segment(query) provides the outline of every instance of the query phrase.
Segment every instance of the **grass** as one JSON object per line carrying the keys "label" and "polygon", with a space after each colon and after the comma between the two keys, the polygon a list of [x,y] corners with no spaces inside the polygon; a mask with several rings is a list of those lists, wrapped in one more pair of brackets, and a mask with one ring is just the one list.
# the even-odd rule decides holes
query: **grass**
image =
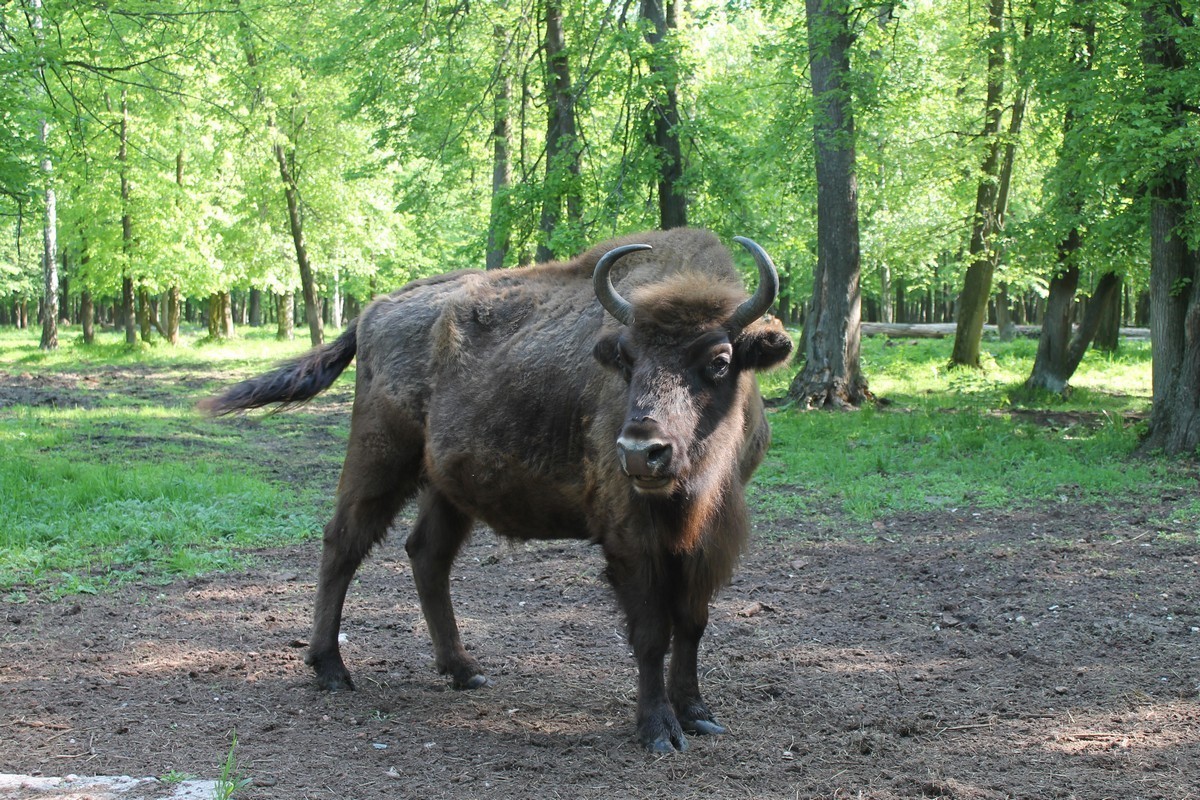
{"label": "grass", "polygon": [[[315,538],[330,513],[349,415],[331,416],[311,407],[251,420],[207,420],[193,410],[195,401],[219,387],[307,349],[307,342],[275,343],[270,331],[254,331],[232,343],[205,343],[193,329],[180,346],[125,346],[118,333],[106,333],[96,346],[85,348],[68,332],[58,353],[40,353],[34,332],[0,332],[0,435],[0,595],[19,603],[34,593],[55,596],[93,592],[127,581],[152,582],[241,567],[262,547]],[[780,536],[805,537],[817,521],[852,535],[871,535],[871,522],[891,514],[970,508],[1027,508],[1049,503],[1080,502],[1109,507],[1171,495],[1180,499],[1162,506],[1163,523],[1200,534],[1195,473],[1187,464],[1132,456],[1150,400],[1150,352],[1145,343],[1127,343],[1119,355],[1088,354],[1074,379],[1071,397],[1026,396],[1020,388],[1032,365],[1036,341],[987,342],[984,371],[947,371],[950,340],[890,341],[877,337],[863,340],[863,364],[873,392],[888,404],[850,413],[807,413],[785,408],[771,412],[774,443],[750,490],[758,519]],[[762,379],[767,396],[782,396],[795,368],[784,368]],[[344,402],[352,391],[353,380],[344,376],[319,402]]]}
{"label": "grass", "polygon": [[250,786],[253,781],[243,775],[235,754],[237,743],[236,731],[234,731],[230,748],[220,767],[215,789],[212,800],[233,800],[237,793]]}
{"label": "grass", "polygon": [[[193,409],[196,401],[220,386],[305,350],[306,342],[277,343],[265,330],[231,343],[205,343],[194,330],[181,346],[128,347],[113,333],[89,349],[66,337],[57,353],[41,353],[28,333],[6,330],[0,333],[0,372],[9,374],[9,385],[49,384],[48,397],[62,407],[20,404],[35,395],[14,394],[17,405],[0,401],[0,589],[13,601],[28,596],[23,587],[39,587],[55,595],[94,592],[127,580],[158,581],[240,567],[247,562],[247,551],[314,536],[329,511],[341,453],[336,430],[331,445],[311,454],[302,448],[313,413],[269,417],[251,427],[206,419]],[[324,485],[288,479],[287,471],[302,468],[323,467]],[[264,452],[264,443],[279,442],[279,453]],[[353,380],[344,380],[341,391],[348,391]]]}
{"label": "grass", "polygon": [[[875,336],[863,341],[863,364],[873,392],[887,403],[850,413],[806,413],[785,409],[772,414],[773,446],[751,490],[766,520],[778,523],[801,516],[843,516],[866,530],[869,522],[887,514],[961,508],[1023,508],[1054,502],[1083,502],[1111,506],[1144,500],[1164,491],[1195,492],[1195,477],[1184,464],[1133,457],[1150,403],[1150,350],[1147,342],[1127,342],[1118,354],[1089,353],[1072,381],[1074,389],[1068,398],[1042,393],[1030,395],[1021,387],[1033,364],[1037,341],[985,341],[984,370],[948,370],[950,340],[888,340]],[[785,370],[764,380],[767,395],[784,396],[792,371]]]}

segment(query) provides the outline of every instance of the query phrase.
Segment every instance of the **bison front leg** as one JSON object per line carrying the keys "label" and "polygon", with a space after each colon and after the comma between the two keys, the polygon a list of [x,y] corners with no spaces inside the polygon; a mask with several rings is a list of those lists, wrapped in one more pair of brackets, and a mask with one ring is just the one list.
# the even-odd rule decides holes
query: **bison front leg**
{"label": "bison front leg", "polygon": [[683,729],[692,734],[713,735],[726,733],[726,728],[717,723],[712,713],[702,698],[698,678],[698,646],[708,622],[708,599],[695,592],[686,591],[677,593],[675,606],[673,610],[674,636],[669,672],[669,697]]}
{"label": "bison front leg", "polygon": [[634,652],[638,668],[637,723],[639,742],[651,752],[663,754],[686,750],[687,743],[682,726],[668,697],[663,671],[665,658],[671,640],[672,622],[665,578],[643,560],[621,562],[610,557],[608,573],[627,618],[629,640]]}

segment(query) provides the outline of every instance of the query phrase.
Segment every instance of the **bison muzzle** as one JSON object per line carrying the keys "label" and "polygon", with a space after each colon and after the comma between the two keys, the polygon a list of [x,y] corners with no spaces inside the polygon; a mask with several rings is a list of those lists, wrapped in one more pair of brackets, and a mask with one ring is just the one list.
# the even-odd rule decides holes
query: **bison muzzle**
{"label": "bison muzzle", "polygon": [[401,507],[417,496],[420,510],[406,546],[439,670],[459,689],[486,686],[485,672],[462,644],[451,603],[449,580],[451,565],[477,519],[503,536],[519,539],[588,539],[600,545],[607,561],[606,574],[623,609],[638,670],[637,725],[640,742],[655,753],[686,749],[686,734],[724,733],[701,695],[697,673],[698,646],[708,622],[708,603],[729,579],[748,535],[743,488],[764,455],[770,435],[754,373],[786,361],[792,343],[778,322],[763,318],[778,293],[778,276],[765,251],[748,239],[738,239],[758,265],[758,287],[747,297],[729,251],[709,232],[679,229],[641,234],[601,244],[571,261],[510,270],[457,272],[417,281],[371,303],[339,339],[202,403],[213,414],[305,401],[329,386],[355,357],[358,362],[350,435],[333,518],[326,524],[308,661],[321,687],[332,690],[354,688],[339,651],[338,635],[347,588],[363,558],[385,535]]}

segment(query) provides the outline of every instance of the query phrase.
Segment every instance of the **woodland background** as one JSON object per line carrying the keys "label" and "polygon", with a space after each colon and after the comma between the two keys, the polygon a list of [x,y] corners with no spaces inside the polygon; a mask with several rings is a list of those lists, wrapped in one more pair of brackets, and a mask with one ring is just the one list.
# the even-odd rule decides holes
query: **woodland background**
{"label": "woodland background", "polygon": [[0,324],[42,327],[42,347],[54,348],[59,322],[77,323],[89,342],[97,325],[124,327],[127,341],[177,340],[180,319],[205,323],[212,338],[232,336],[239,325],[275,325],[284,338],[298,322],[316,344],[375,294],[421,276],[463,267],[503,267],[568,256],[615,233],[687,224],[759,240],[779,265],[783,286],[776,313],[806,327],[791,398],[808,406],[859,405],[871,395],[858,363],[859,321],[959,322],[952,362],[978,368],[982,324],[1039,323],[1043,340],[1029,386],[1062,393],[1088,344],[1116,348],[1118,324],[1152,325],[1155,344],[1154,446],[1188,453],[1199,441],[1200,297],[1194,278],[1200,239],[1194,196],[1199,153],[1196,7],[1181,0],[793,1],[532,0],[393,2],[234,0],[7,0],[0,16]]}

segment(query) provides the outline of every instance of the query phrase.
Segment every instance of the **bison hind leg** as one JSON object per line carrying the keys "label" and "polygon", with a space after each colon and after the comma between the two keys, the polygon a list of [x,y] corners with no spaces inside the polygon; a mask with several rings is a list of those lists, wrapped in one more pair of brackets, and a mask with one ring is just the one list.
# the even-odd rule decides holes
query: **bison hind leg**
{"label": "bison hind leg", "polygon": [[417,491],[422,452],[419,428],[406,437],[397,431],[384,429],[370,415],[359,412],[358,401],[351,425],[351,438],[342,472],[335,514],[324,529],[323,548],[309,649],[304,661],[314,669],[319,687],[329,691],[352,690],[354,686],[340,653],[339,634],[347,590],[360,564],[374,546],[384,539],[398,511]]}
{"label": "bison hind leg", "polygon": [[474,520],[435,488],[427,488],[420,497],[420,510],[414,529],[405,546],[410,558],[423,614],[426,620],[434,649],[438,673],[450,675],[452,686],[457,689],[474,689],[491,685],[477,660],[468,654],[461,640],[450,596],[450,571],[457,554],[469,535]]}

